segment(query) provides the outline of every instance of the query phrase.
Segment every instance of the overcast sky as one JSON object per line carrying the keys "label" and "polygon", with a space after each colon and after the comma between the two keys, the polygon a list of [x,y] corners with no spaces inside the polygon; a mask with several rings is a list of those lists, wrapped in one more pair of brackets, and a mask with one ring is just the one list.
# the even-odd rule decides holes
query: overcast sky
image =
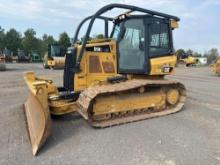
{"label": "overcast sky", "polygon": [[[73,37],[76,27],[83,18],[92,14],[101,7],[109,3],[120,3],[134,5],[148,9],[155,10],[178,16],[181,19],[180,24],[180,28],[175,30],[174,35],[174,44],[176,49],[182,48],[189,49],[189,48],[202,53],[211,48],[216,48],[220,49],[220,0],[111,0],[39,0],[0,0],[0,26],[7,30],[13,27],[17,29],[18,31],[23,32],[28,28],[33,28],[37,31],[37,36],[40,37],[45,33],[52,35],[58,38],[59,33],[65,31],[72,37]],[[96,32],[100,28],[96,26]],[[99,25],[99,22],[95,23]]]}

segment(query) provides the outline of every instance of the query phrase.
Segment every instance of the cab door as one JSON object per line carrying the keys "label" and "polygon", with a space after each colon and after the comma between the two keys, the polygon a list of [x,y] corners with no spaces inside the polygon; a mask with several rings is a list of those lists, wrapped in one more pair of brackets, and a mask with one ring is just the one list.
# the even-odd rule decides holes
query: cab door
{"label": "cab door", "polygon": [[120,33],[122,33],[118,35],[119,37],[117,42],[118,52],[118,72],[121,73],[142,74],[147,72],[147,60],[146,58],[147,56],[145,36],[145,25],[143,17],[139,17],[141,18],[130,18],[126,20],[122,23]]}

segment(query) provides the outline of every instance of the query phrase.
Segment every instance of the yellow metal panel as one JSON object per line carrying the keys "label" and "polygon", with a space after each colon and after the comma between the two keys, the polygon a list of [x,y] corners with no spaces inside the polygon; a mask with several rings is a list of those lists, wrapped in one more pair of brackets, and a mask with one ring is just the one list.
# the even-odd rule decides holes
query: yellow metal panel
{"label": "yellow metal panel", "polygon": [[47,62],[48,66],[53,66],[51,67],[55,66],[55,61],[53,60],[48,60]]}
{"label": "yellow metal panel", "polygon": [[47,60],[47,64],[48,66],[56,68],[60,68],[65,66],[65,57],[53,57],[53,60]]}
{"label": "yellow metal panel", "polygon": [[[74,84],[74,88],[76,91],[80,91],[92,85],[96,84],[100,82],[106,81],[107,77],[111,77],[112,76],[117,75],[116,70],[117,70],[116,61],[116,53],[115,42],[113,41],[111,42],[105,42],[101,43],[87,44],[87,47],[94,46],[96,46],[109,45],[110,49],[110,52],[101,52],[85,51],[81,61],[81,67],[80,65],[81,71],[81,72],[75,74]],[[101,72],[99,73],[89,73],[89,60],[90,56],[96,56],[100,59],[99,60],[101,67]],[[103,67],[103,62],[110,62],[112,63],[114,68],[114,72],[110,73],[105,73]],[[78,52],[80,52],[81,47],[78,47]]]}
{"label": "yellow metal panel", "polygon": [[93,107],[93,111],[95,114],[96,115],[101,115],[111,113],[120,112],[124,112],[124,111],[147,108],[157,108],[165,106],[165,93],[161,92],[163,91],[157,91],[159,92],[155,92],[137,93],[133,93],[121,95],[104,96],[97,98]]}
{"label": "yellow metal panel", "polygon": [[[171,74],[173,71],[176,64],[177,59],[176,56],[173,55],[173,56],[168,55],[164,57],[161,57],[150,59],[151,69],[150,75],[164,75]],[[166,69],[166,68],[170,68],[171,69]]]}
{"label": "yellow metal panel", "polygon": [[197,58],[195,57],[189,56],[188,58],[182,59],[180,60],[186,63],[187,64],[193,64],[197,63]]}
{"label": "yellow metal panel", "polygon": [[[87,86],[87,65],[86,67],[87,60],[86,55],[83,55],[80,65],[80,70],[82,70],[78,73],[75,73],[74,82],[74,90],[76,91],[80,91],[84,90]],[[81,47],[81,46],[78,46],[78,48],[77,53],[78,51],[77,57],[80,51]]]}
{"label": "yellow metal panel", "polygon": [[218,75],[220,75],[220,58],[218,58],[214,64],[210,65],[211,70]]}
{"label": "yellow metal panel", "polygon": [[72,102],[68,101],[70,102],[63,100],[60,100],[56,101],[50,101],[49,103],[50,109],[50,113],[54,115],[61,115],[69,113],[75,112],[77,111],[77,107],[76,102]]}

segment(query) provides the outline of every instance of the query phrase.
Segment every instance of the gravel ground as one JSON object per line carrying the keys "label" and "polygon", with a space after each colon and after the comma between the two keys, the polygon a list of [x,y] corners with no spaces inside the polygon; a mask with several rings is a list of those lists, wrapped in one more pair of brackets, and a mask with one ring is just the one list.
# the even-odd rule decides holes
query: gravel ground
{"label": "gravel ground", "polygon": [[22,109],[22,104],[25,100],[28,94],[28,90],[24,82],[22,75],[24,71],[33,70],[38,74],[53,79],[56,85],[62,85],[62,70],[44,70],[40,64],[7,64],[8,71],[4,72],[0,72],[0,143],[0,164],[16,164],[20,165],[39,164],[51,164],[55,165],[64,164],[111,164],[115,165],[146,164],[165,164],[169,165],[180,164],[186,165],[191,164],[220,164],[220,77],[215,76],[210,72],[208,67],[189,68],[181,67],[177,68],[175,75],[168,78],[178,80],[185,84],[187,89],[187,98],[184,109],[181,112],[163,117],[102,129],[95,129],[89,126],[88,123],[77,114],[67,115],[53,120],[53,125],[52,134],[44,146],[36,157],[32,156],[31,147],[26,129],[25,119]]}

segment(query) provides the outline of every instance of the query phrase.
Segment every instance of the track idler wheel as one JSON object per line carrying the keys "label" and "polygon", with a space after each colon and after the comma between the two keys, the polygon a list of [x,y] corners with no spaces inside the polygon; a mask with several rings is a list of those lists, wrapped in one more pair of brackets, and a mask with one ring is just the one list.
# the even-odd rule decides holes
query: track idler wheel
{"label": "track idler wheel", "polygon": [[166,96],[166,100],[170,105],[174,105],[178,102],[180,97],[180,93],[179,93],[178,89],[169,89],[167,92]]}

